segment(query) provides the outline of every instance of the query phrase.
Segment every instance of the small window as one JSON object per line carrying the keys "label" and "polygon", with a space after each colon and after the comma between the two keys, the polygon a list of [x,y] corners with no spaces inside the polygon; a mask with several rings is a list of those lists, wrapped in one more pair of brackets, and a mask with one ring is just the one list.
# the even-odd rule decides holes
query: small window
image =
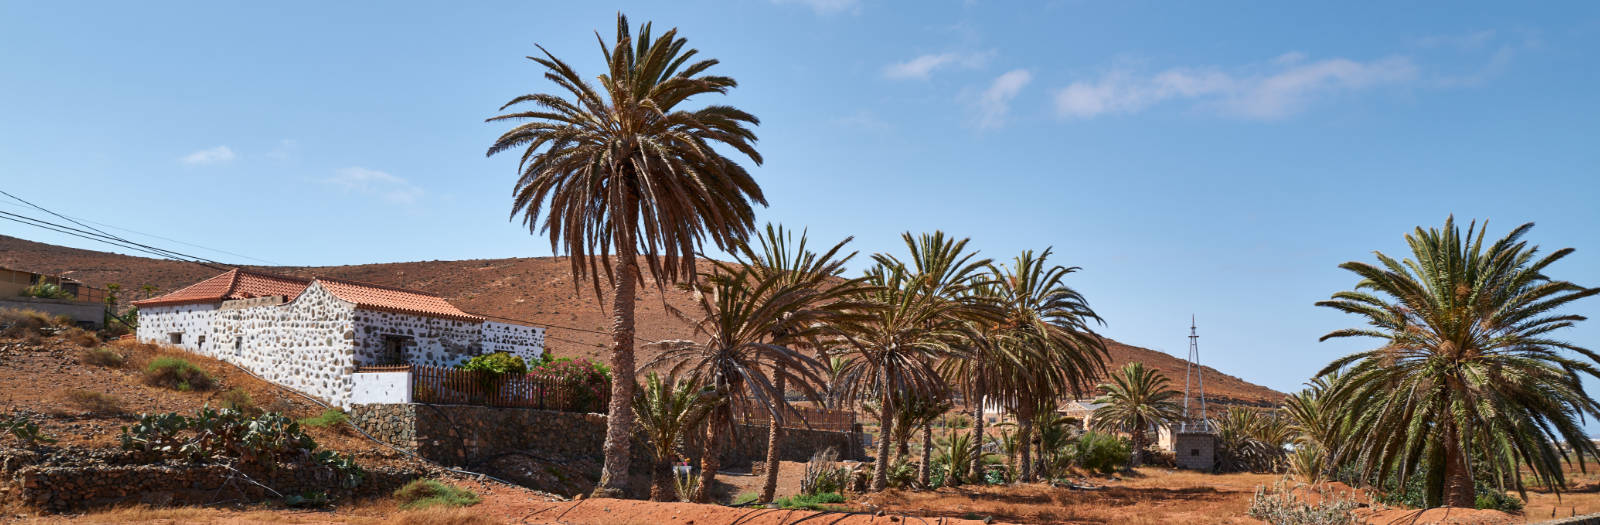
{"label": "small window", "polygon": [[1197,449],[1191,449],[1191,456],[1198,456],[1199,454],[1199,450]]}
{"label": "small window", "polygon": [[396,335],[384,335],[382,346],[379,353],[377,365],[394,365],[407,364],[406,348],[413,345],[412,337]]}
{"label": "small window", "polygon": [[172,332],[168,334],[169,339],[169,343],[174,345],[178,345],[182,344],[182,338],[183,334],[180,332]]}
{"label": "small window", "polygon": [[238,357],[242,356],[242,337],[236,337],[234,344],[234,356]]}
{"label": "small window", "polygon": [[197,337],[197,345],[203,347],[206,341],[206,335],[202,335]]}

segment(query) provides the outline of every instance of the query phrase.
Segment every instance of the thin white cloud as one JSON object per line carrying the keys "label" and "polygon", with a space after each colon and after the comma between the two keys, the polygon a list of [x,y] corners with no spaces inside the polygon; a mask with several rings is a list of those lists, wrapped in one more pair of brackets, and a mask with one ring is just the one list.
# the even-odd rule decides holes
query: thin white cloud
{"label": "thin white cloud", "polygon": [[236,155],[229,147],[223,145],[212,148],[196,151],[182,157],[178,160],[182,163],[190,165],[204,165],[221,163],[230,161],[234,159]]}
{"label": "thin white cloud", "polygon": [[799,4],[804,5],[810,8],[816,13],[820,15],[825,15],[848,11],[855,12],[859,10],[859,0],[771,0],[777,4]]}
{"label": "thin white cloud", "polygon": [[897,79],[928,79],[935,70],[951,67],[974,68],[981,67],[993,53],[940,53],[938,54],[924,54],[905,61],[892,64],[885,67],[883,73],[886,78]]}
{"label": "thin white cloud", "polygon": [[1264,70],[1237,72],[1222,71],[1216,68],[1175,68],[1145,77],[1125,70],[1113,70],[1094,80],[1074,82],[1056,92],[1054,101],[1058,115],[1069,118],[1090,118],[1102,115],[1134,113],[1170,100],[1189,100],[1212,107],[1225,114],[1251,119],[1280,119],[1302,111],[1320,97],[1346,92],[1356,92],[1381,86],[1409,83],[1417,78],[1417,68],[1406,57],[1388,57],[1367,62],[1338,58],[1307,62],[1305,54],[1289,53],[1273,59]]}
{"label": "thin white cloud", "polygon": [[977,113],[976,124],[981,129],[992,129],[1004,125],[1009,112],[1010,103],[1032,79],[1032,73],[1025,69],[1015,69],[999,76],[980,94],[975,108]]}
{"label": "thin white cloud", "polygon": [[379,197],[389,202],[400,204],[413,204],[424,195],[424,191],[403,178],[385,172],[359,167],[351,167],[338,170],[334,176],[322,181],[346,190]]}

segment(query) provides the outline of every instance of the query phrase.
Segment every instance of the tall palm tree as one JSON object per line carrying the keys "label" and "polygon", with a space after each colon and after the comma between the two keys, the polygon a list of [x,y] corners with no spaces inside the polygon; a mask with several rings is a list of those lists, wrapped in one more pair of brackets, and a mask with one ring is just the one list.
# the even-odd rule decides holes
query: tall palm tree
{"label": "tall palm tree", "polygon": [[780,420],[793,410],[775,383],[786,382],[789,388],[799,389],[809,399],[820,401],[821,364],[801,351],[772,342],[770,335],[778,331],[795,338],[815,337],[824,325],[818,321],[822,314],[808,308],[814,293],[807,286],[790,282],[779,273],[761,271],[749,266],[718,262],[715,270],[701,278],[694,293],[701,318],[695,322],[696,331],[707,339],[702,343],[671,347],[645,365],[649,368],[665,365],[672,374],[694,376],[709,386],[718,398],[710,413],[705,437],[700,489],[694,500],[708,503],[718,467],[722,438],[735,432],[733,410],[751,407],[767,411],[771,418]]}
{"label": "tall palm tree", "polygon": [[866,282],[870,287],[863,297],[872,305],[859,318],[836,326],[847,341],[846,350],[852,358],[841,373],[842,391],[849,398],[870,397],[878,403],[882,435],[878,445],[871,490],[880,491],[886,488],[893,417],[902,399],[930,395],[946,386],[934,365],[942,358],[961,353],[962,326],[981,311],[977,304],[964,299],[968,287],[975,285],[988,261],[966,251],[967,240],[954,240],[938,232],[914,237],[908,233],[902,237],[911,253],[910,263],[882,253],[874,256],[876,264],[867,271]]}
{"label": "tall palm tree", "polygon": [[1485,244],[1486,231],[1473,222],[1464,234],[1451,217],[1441,229],[1417,229],[1406,237],[1412,257],[1401,261],[1377,252],[1378,265],[1350,261],[1339,266],[1361,277],[1355,288],[1316,304],[1360,316],[1370,327],[1338,330],[1321,338],[1370,337],[1383,341],[1379,347],[1335,360],[1320,375],[1349,368],[1329,399],[1340,408],[1351,439],[1329,451],[1338,462],[1353,461],[1367,478],[1404,482],[1412,475],[1425,475],[1428,505],[1473,506],[1476,459],[1492,480],[1514,479],[1518,490],[1523,489],[1519,466],[1525,466],[1542,485],[1565,488],[1562,460],[1573,460],[1561,448],[1567,446],[1581,465],[1585,456],[1600,457],[1600,452],[1580,425],[1580,418],[1600,416],[1600,405],[1584,390],[1579,374],[1600,378],[1596,353],[1553,336],[1585,318],[1560,311],[1563,307],[1600,291],[1547,277],[1546,269],[1573,251],[1569,247],[1545,255],[1522,239],[1533,224],[1519,226],[1497,241]]}
{"label": "tall palm tree", "polygon": [[1130,458],[1130,466],[1137,466],[1142,462],[1144,449],[1147,445],[1147,430],[1169,425],[1182,418],[1182,407],[1179,401],[1180,393],[1170,387],[1170,379],[1155,369],[1146,368],[1142,362],[1131,362],[1111,376],[1112,381],[1104,383],[1100,387],[1105,393],[1094,402],[1103,404],[1093,412],[1091,426],[1102,431],[1125,432],[1131,435],[1134,452]]}
{"label": "tall palm tree", "polygon": [[761,189],[745,169],[714,146],[723,145],[758,164],[762,162],[751,127],[760,123],[756,117],[732,107],[715,105],[694,109],[681,108],[692,96],[725,93],[738,84],[733,78],[704,74],[717,60],[693,60],[699,51],[687,47],[675,28],[652,40],[650,23],[642,24],[637,40],[631,36],[626,17],[618,13],[615,42],[601,47],[607,70],[590,83],[572,67],[540,47],[543,56],[528,57],[546,70],[544,77],[560,87],[564,94],[535,93],[515,97],[500,109],[520,108],[488,119],[518,123],[490,145],[487,156],[522,148],[514,190],[512,217],[520,214],[530,231],[548,234],[553,252],[568,254],[575,282],[589,276],[599,298],[602,273],[612,287],[612,393],[598,495],[619,495],[625,483],[633,416],[631,402],[635,386],[634,325],[635,286],[644,282],[638,262],[641,255],[658,285],[694,277],[696,253],[708,237],[717,248],[727,248],[744,239],[754,224],[753,203],[766,205]]}
{"label": "tall palm tree", "polygon": [[1307,383],[1307,387],[1288,396],[1285,400],[1282,408],[1283,416],[1295,434],[1294,443],[1296,450],[1291,460],[1295,461],[1298,473],[1310,479],[1319,479],[1332,472],[1334,465],[1328,462],[1325,451],[1331,446],[1342,443],[1349,438],[1338,416],[1339,410],[1328,401],[1329,394],[1340,381],[1340,375],[1335,372],[1328,375],[1314,378]]}
{"label": "tall palm tree", "polygon": [[640,431],[649,439],[656,462],[651,474],[652,480],[650,499],[654,501],[678,501],[671,470],[673,461],[678,455],[684,439],[698,429],[715,402],[712,394],[704,390],[697,380],[671,377],[664,380],[652,372],[646,376],[644,385],[635,397],[634,406]]}

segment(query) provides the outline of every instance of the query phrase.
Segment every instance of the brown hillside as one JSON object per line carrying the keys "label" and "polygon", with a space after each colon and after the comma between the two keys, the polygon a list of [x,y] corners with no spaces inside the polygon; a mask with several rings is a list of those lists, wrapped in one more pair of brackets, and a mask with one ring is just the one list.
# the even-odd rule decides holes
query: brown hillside
{"label": "brown hillside", "polygon": [[[603,358],[608,339],[609,317],[587,283],[575,286],[565,257],[526,258],[412,262],[320,267],[253,267],[261,270],[303,276],[326,276],[415,289],[441,295],[468,312],[517,320],[548,328],[548,347],[558,356]],[[168,292],[221,272],[200,265],[62,247],[0,236],[0,267],[63,274],[98,287],[117,282],[136,295],[143,285],[153,285]],[[694,338],[690,325],[669,313],[652,281],[640,289],[636,315],[636,335],[645,341]],[[1283,394],[1206,367],[1207,394],[1220,402],[1274,404],[1282,400]],[[1136,360],[1163,371],[1181,386],[1184,361],[1163,353],[1110,340],[1111,368]],[[686,312],[692,306],[688,294],[668,286],[664,303]],[[654,354],[645,349],[641,362]]]}

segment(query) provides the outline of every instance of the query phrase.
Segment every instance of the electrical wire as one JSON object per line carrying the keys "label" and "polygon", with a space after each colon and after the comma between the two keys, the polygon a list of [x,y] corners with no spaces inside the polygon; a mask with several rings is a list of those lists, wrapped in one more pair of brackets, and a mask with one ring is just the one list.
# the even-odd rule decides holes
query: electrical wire
{"label": "electrical wire", "polygon": [[[225,263],[160,248],[132,241],[109,233],[71,218],[42,207],[1,189],[0,194],[4,195],[36,209],[86,228],[93,231],[76,230],[82,233],[138,246],[146,249],[164,253],[163,258],[192,259],[196,261],[218,265],[227,266]],[[20,217],[19,215],[0,212]],[[62,225],[51,223],[57,226],[66,227]],[[28,218],[37,221],[38,219]]]}

